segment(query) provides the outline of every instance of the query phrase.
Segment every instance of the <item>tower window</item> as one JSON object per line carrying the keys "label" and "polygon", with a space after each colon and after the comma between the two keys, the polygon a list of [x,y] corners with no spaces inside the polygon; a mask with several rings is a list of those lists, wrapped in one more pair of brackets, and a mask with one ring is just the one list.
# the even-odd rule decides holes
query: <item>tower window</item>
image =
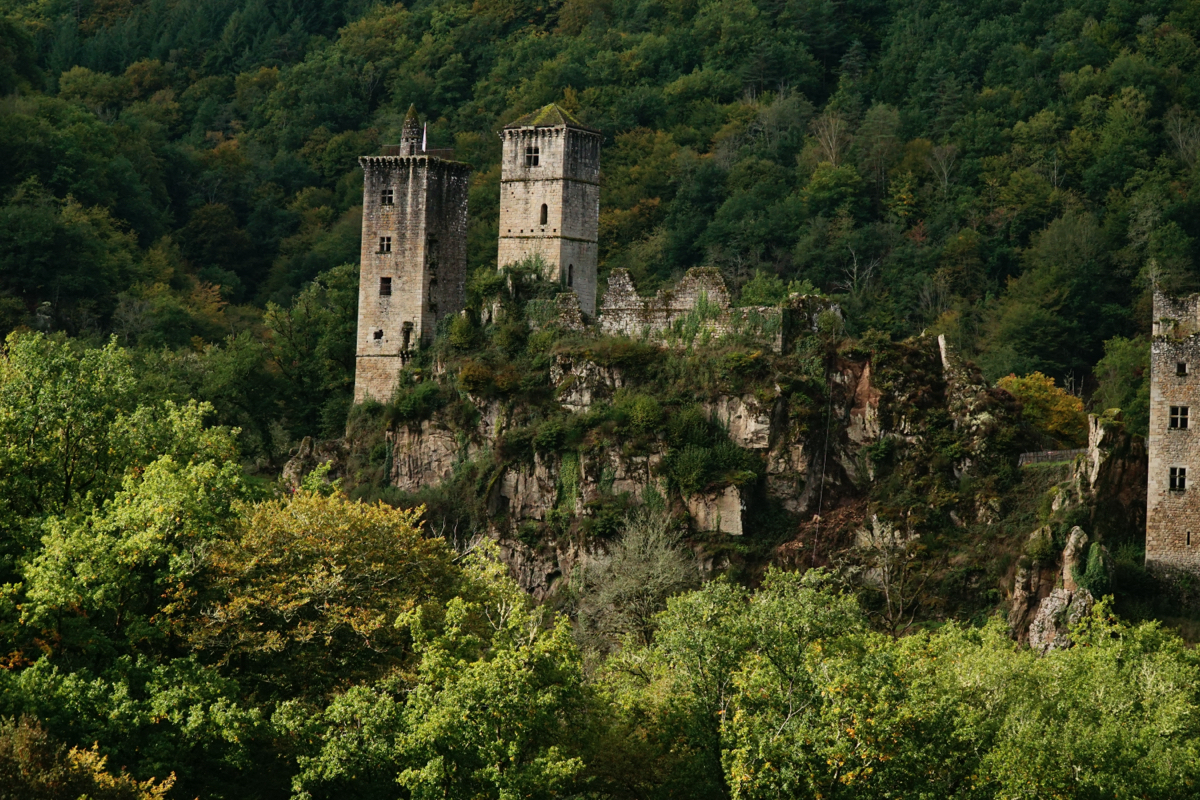
{"label": "tower window", "polygon": [[378,341],[383,339],[383,330],[380,329],[375,331],[373,335],[374,340]]}
{"label": "tower window", "polygon": [[391,253],[391,247],[392,241],[391,237],[379,237],[379,246],[378,253],[384,254],[387,253]]}
{"label": "tower window", "polygon": [[569,287],[573,286],[573,264],[569,264],[567,272],[567,286]]}
{"label": "tower window", "polygon": [[1169,487],[1171,491],[1177,491],[1181,492],[1186,490],[1186,467],[1171,467],[1169,471]]}
{"label": "tower window", "polygon": [[1169,428],[1174,429],[1188,429],[1189,407],[1185,406],[1171,406],[1169,409]]}
{"label": "tower window", "polygon": [[1190,547],[1191,545],[1191,532],[1187,530],[1186,535],[1186,546]]}
{"label": "tower window", "polygon": [[392,277],[380,277],[380,287],[379,292],[380,296],[391,296],[392,292]]}
{"label": "tower window", "polygon": [[1177,362],[1176,369],[1176,375],[1182,377],[1188,374],[1187,370],[1187,366],[1186,362]]}
{"label": "tower window", "polygon": [[527,146],[525,150],[525,163],[526,167],[535,167],[539,165],[540,150],[538,146]]}
{"label": "tower window", "polygon": [[382,190],[381,195],[381,205],[394,205],[394,190],[390,188]]}
{"label": "tower window", "polygon": [[543,203],[541,206],[540,217],[540,224],[544,226],[548,221],[548,205]]}
{"label": "tower window", "polygon": [[402,329],[403,333],[402,351],[408,351],[410,346],[410,341],[413,328],[412,322],[405,322]]}

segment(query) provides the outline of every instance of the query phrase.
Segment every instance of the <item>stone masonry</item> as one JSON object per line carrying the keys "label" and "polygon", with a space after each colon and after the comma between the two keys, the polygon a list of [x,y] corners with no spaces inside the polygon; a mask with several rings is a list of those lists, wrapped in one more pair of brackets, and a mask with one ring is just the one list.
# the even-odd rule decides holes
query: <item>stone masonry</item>
{"label": "stone masonry", "polygon": [[1178,299],[1155,292],[1153,306],[1153,334],[1151,350],[1151,397],[1148,448],[1148,474],[1146,533],[1146,566],[1152,568],[1179,569],[1200,572],[1200,430],[1200,347],[1200,294]]}
{"label": "stone masonry", "polygon": [[546,279],[558,281],[578,295],[583,312],[595,315],[597,286],[600,157],[601,133],[587,127],[553,103],[506,126],[501,133],[503,150],[499,230],[498,267],[502,267],[539,254],[545,263]]}
{"label": "stone masonry", "polygon": [[371,398],[382,401],[390,400],[401,368],[418,346],[432,341],[438,320],[461,311],[465,301],[467,208],[470,166],[424,152],[422,130],[412,107],[405,121],[396,155],[360,157],[364,176],[360,287],[356,354],[355,403]]}
{"label": "stone masonry", "polygon": [[840,307],[823,297],[796,294],[779,306],[732,307],[728,289],[718,269],[709,267],[690,269],[674,288],[661,290],[653,297],[640,297],[626,269],[613,269],[600,309],[599,326],[604,334],[638,337],[687,346],[696,336],[717,338],[736,333],[745,333],[761,339],[775,352],[781,352],[802,332],[816,329],[820,315],[827,312],[840,316]]}

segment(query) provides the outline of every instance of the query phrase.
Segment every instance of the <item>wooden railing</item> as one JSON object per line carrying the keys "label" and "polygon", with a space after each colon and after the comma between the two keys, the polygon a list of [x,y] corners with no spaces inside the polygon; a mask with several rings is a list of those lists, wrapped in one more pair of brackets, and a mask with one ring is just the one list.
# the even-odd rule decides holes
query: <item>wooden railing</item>
{"label": "wooden railing", "polygon": [[1019,458],[1019,465],[1023,466],[1038,463],[1048,463],[1070,461],[1079,456],[1087,453],[1087,448],[1082,449],[1058,450],[1050,450],[1022,453]]}

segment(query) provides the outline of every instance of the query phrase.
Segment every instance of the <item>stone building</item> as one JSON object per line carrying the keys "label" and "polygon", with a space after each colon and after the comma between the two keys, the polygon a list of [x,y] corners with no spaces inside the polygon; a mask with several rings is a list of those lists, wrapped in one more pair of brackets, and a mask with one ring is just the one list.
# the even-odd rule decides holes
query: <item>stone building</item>
{"label": "stone building", "polygon": [[464,305],[467,255],[466,244],[469,166],[449,159],[449,151],[427,151],[416,111],[411,107],[404,121],[400,145],[385,147],[383,156],[366,156],[359,159],[364,175],[360,284],[356,354],[355,403],[371,397],[382,402],[391,398],[401,368],[418,345],[432,341],[438,320],[461,310]]}
{"label": "stone building", "polygon": [[1146,567],[1175,568],[1200,571],[1200,481],[1200,432],[1195,429],[1200,424],[1193,411],[1200,413],[1200,294],[1178,299],[1155,292],[1153,306],[1153,333],[1151,351],[1151,375],[1146,534]]}
{"label": "stone building", "polygon": [[578,295],[582,310],[590,316],[595,314],[597,289],[600,133],[587,127],[553,103],[506,126],[501,133],[503,147],[499,231],[498,266],[504,266],[538,254],[545,263],[546,279],[557,280]]}

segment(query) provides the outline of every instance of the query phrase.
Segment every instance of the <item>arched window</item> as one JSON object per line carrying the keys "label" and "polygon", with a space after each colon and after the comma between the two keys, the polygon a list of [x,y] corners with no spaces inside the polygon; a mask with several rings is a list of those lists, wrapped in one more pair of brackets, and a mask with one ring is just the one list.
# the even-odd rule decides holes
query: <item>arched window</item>
{"label": "arched window", "polygon": [[541,206],[540,217],[540,224],[544,226],[548,221],[548,205],[543,203]]}
{"label": "arched window", "polygon": [[567,274],[567,283],[568,287],[573,286],[573,264],[569,264]]}

